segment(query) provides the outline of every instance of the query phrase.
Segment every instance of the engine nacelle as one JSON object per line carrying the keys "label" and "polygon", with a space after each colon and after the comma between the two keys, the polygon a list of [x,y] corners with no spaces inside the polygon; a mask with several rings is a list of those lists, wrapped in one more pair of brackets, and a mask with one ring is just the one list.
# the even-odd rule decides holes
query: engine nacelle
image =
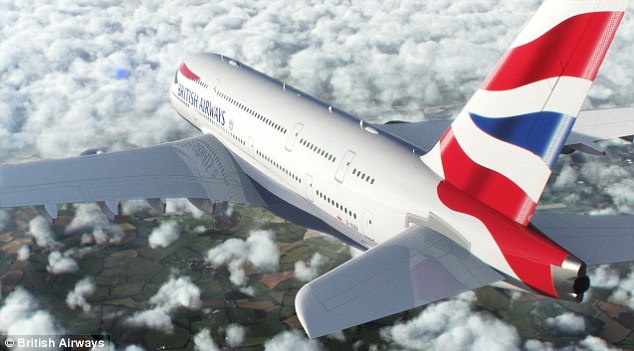
{"label": "engine nacelle", "polygon": [[582,262],[573,256],[568,256],[560,266],[551,265],[551,273],[556,292],[561,299],[579,302],[583,301],[584,293],[589,289],[590,281],[586,274],[586,265]]}

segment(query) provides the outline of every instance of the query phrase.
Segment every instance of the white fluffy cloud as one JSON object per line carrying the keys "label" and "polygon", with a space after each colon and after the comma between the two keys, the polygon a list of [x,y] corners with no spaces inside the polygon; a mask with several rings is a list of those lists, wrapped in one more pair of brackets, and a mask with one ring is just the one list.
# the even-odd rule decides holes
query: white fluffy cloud
{"label": "white fluffy cloud", "polygon": [[123,348],[118,350],[121,351],[144,351],[146,350],[142,347],[138,345],[128,345]]}
{"label": "white fluffy cloud", "polygon": [[73,290],[68,293],[66,300],[66,304],[72,309],[81,308],[85,313],[90,311],[91,305],[87,302],[86,298],[91,295],[95,293],[96,287],[94,279],[90,277],[87,277],[77,282]]}
{"label": "white fluffy cloud", "polygon": [[616,269],[608,265],[599,265],[601,266],[594,267],[589,270],[589,276],[592,287],[608,289],[612,289],[618,285],[620,280],[619,273]]}
{"label": "white fluffy cloud", "polygon": [[611,296],[609,297],[609,301],[626,306],[634,310],[634,265],[629,265],[621,268],[625,268],[625,273],[621,273],[616,269],[618,268],[607,265],[598,266],[590,270],[589,273],[590,280],[594,288],[607,289],[612,290]]}
{"label": "white fluffy cloud", "polygon": [[73,273],[78,271],[79,267],[76,261],[72,258],[58,251],[54,251],[49,254],[48,259],[47,271],[51,273],[56,274]]}
{"label": "white fluffy cloud", "polygon": [[23,288],[18,287],[4,299],[2,307],[0,307],[0,333],[8,335],[58,335],[65,332],[50,313],[40,307],[35,297]]}
{"label": "white fluffy cloud", "polygon": [[227,326],[225,333],[225,339],[227,344],[231,347],[236,347],[240,345],[244,342],[246,334],[246,328],[240,325],[236,324],[231,324]]}
{"label": "white fluffy cloud", "polygon": [[54,234],[45,218],[41,216],[37,216],[29,221],[29,232],[35,239],[37,245],[41,247],[47,247],[52,248],[59,247],[60,243],[56,241]]}
{"label": "white fluffy cloud", "polygon": [[284,331],[264,343],[264,351],[284,351],[288,350],[307,351],[322,351],[326,349],[323,346],[319,341],[307,339],[303,334],[296,330]]}
{"label": "white fluffy cloud", "polygon": [[626,277],[620,281],[618,285],[611,295],[609,299],[614,302],[624,305],[628,306],[630,309],[634,309],[634,271],[630,271]]}
{"label": "white fluffy cloud", "polygon": [[89,243],[93,242],[97,244],[112,243],[119,243],[122,239],[124,234],[121,228],[116,224],[109,220],[96,204],[77,204],[74,218],[64,230],[68,233],[83,233],[82,242]]}
{"label": "white fluffy cloud", "polygon": [[204,328],[194,336],[194,351],[219,351],[219,348],[212,338],[209,329]]}
{"label": "white fluffy cloud", "polygon": [[616,348],[613,348],[607,345],[606,341],[592,335],[588,335],[582,340],[576,343],[560,348],[556,348],[551,342],[542,342],[538,340],[528,340],[524,345],[524,350],[527,351],[616,351],[620,349]]}
{"label": "white fluffy cloud", "polygon": [[163,247],[163,248],[168,246],[178,239],[180,235],[180,228],[177,222],[173,220],[168,221],[164,221],[160,223],[159,227],[154,229],[149,237],[149,246],[154,249],[154,248]]}
{"label": "white fluffy cloud", "polygon": [[400,347],[413,350],[489,350],[519,350],[520,338],[515,328],[485,313],[473,311],[471,305],[475,299],[475,293],[466,293],[454,299],[430,305],[417,316],[408,322],[383,329],[381,334],[384,339]]}
{"label": "white fluffy cloud", "polygon": [[193,205],[186,199],[168,199],[166,203],[166,214],[171,215],[180,215],[186,213],[188,213],[194,216],[194,218],[199,219],[206,214]]}
{"label": "white fluffy cloud", "polygon": [[243,268],[244,264],[248,262],[254,267],[261,270],[272,271],[277,270],[279,263],[279,251],[275,243],[275,235],[272,231],[254,230],[249,233],[247,240],[243,240],[236,238],[229,239],[208,251],[206,260],[216,266],[227,265],[230,272],[230,279],[233,284],[239,286],[244,286],[247,282],[246,274]]}
{"label": "white fluffy cloud", "polygon": [[303,261],[297,261],[294,266],[295,276],[299,281],[307,282],[315,278],[319,275],[319,269],[328,262],[328,258],[316,252],[313,255],[308,265]]}
{"label": "white fluffy cloud", "polygon": [[182,307],[190,309],[196,308],[200,306],[200,288],[193,283],[189,277],[181,277],[177,278],[173,276],[161,286],[156,294],[150,298],[149,303],[154,306],[152,309],[141,311],[126,319],[126,323],[133,326],[142,327],[158,330],[169,333],[173,332],[173,325],[171,319],[171,314],[178,308]]}
{"label": "white fluffy cloud", "polygon": [[585,333],[585,327],[586,327],[584,318],[575,314],[571,312],[566,312],[562,314],[555,317],[547,318],[546,322],[549,326],[554,327],[561,332],[566,334],[573,335],[577,335]]}
{"label": "white fluffy cloud", "polygon": [[30,250],[28,245],[24,245],[18,250],[17,255],[17,259],[20,261],[25,261],[29,259],[30,255]]}

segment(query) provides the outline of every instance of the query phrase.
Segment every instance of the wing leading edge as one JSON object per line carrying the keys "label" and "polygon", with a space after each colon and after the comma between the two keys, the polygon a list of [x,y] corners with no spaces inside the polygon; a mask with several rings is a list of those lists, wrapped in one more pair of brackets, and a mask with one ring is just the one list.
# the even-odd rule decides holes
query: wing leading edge
{"label": "wing leading edge", "polygon": [[109,203],[129,199],[149,199],[184,198],[259,204],[265,204],[254,186],[222,144],[211,135],[204,135],[149,147],[118,152],[0,166],[0,208],[40,205],[45,206],[49,214],[56,214],[57,205],[66,203],[99,202]]}
{"label": "wing leading edge", "polygon": [[401,233],[394,238],[364,253],[305,285],[296,296],[295,305],[298,316],[308,335],[313,338],[432,302],[499,281],[503,279],[501,275],[460,246],[433,230],[419,226],[414,226]]}

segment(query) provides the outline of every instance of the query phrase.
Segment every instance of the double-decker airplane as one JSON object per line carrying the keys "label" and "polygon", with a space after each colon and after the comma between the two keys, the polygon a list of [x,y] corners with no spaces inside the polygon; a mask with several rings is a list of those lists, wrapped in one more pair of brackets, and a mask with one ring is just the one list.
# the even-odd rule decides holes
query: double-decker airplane
{"label": "double-decker airplane", "polygon": [[546,0],[456,119],[449,121],[374,125],[358,119],[229,58],[212,54],[193,55],[182,63],[175,74],[169,92],[171,103],[181,116],[202,132],[201,136],[133,150],[0,166],[0,207],[41,206],[52,220],[56,217],[59,203],[98,202],[104,211],[114,217],[120,200],[147,199],[154,208],[164,209],[166,198],[187,198],[198,207],[209,212],[217,201],[262,205],[283,218],[336,236],[367,251],[305,285],[296,296],[296,312],[309,337],[313,338],[487,285],[524,290],[564,300],[581,301],[590,284],[585,266],[634,260],[633,218],[625,216],[537,215],[534,210],[561,151],[601,152],[594,141],[634,134],[632,108],[579,112],[629,2],[625,0]]}

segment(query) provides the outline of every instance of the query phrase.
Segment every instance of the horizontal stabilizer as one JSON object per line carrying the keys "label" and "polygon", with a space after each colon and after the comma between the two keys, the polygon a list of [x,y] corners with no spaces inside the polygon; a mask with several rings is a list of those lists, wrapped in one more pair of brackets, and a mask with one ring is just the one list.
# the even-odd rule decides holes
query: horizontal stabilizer
{"label": "horizontal stabilizer", "polygon": [[297,294],[295,304],[298,316],[309,336],[313,338],[439,300],[470,290],[502,280],[502,276],[457,244],[432,230],[419,226],[413,226],[390,240],[356,257],[304,286]]}
{"label": "horizontal stabilizer", "polygon": [[544,215],[536,214],[532,217],[531,224],[548,237],[589,265],[607,264],[630,261],[634,260],[634,216],[622,215],[586,215],[564,214],[552,214]]}
{"label": "horizontal stabilizer", "polygon": [[620,108],[598,109],[581,111],[574,126],[573,131],[566,141],[566,146],[570,147],[576,150],[592,154],[602,154],[602,150],[594,142],[614,138],[627,138],[634,134],[634,107],[624,107]]}
{"label": "horizontal stabilizer", "polygon": [[[594,142],[614,138],[626,138],[634,134],[634,107],[587,110],[580,111],[572,130],[566,141],[565,146],[578,151],[595,155],[603,155],[602,150]],[[429,121],[394,123],[373,126],[379,131],[403,142],[409,144],[418,151],[424,153],[432,148],[454,120],[429,120]]]}

